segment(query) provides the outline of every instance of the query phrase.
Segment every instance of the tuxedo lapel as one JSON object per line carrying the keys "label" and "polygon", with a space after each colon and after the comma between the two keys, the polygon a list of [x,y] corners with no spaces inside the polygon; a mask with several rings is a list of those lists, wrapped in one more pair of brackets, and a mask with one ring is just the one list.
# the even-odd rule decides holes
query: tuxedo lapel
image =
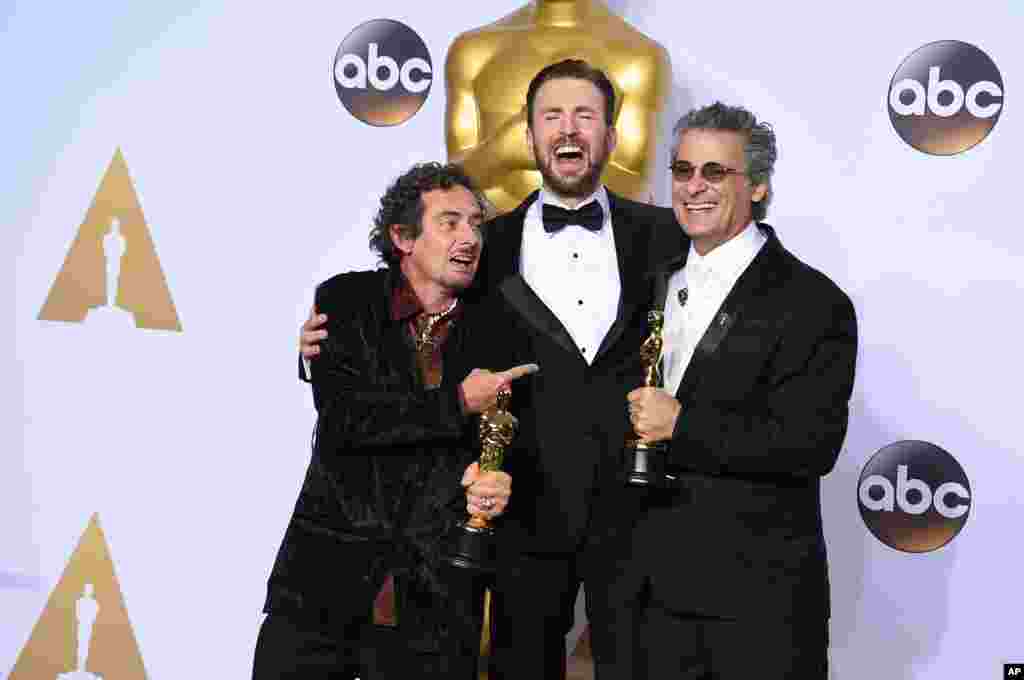
{"label": "tuxedo lapel", "polygon": [[722,343],[736,323],[744,314],[759,294],[776,285],[785,266],[785,252],[771,227],[767,225],[758,225],[766,234],[768,239],[760,251],[739,278],[715,315],[696,348],[677,391],[678,396],[688,395],[697,388],[708,366],[719,353]]}
{"label": "tuxedo lapel", "polygon": [[549,337],[568,352],[578,355],[579,351],[574,341],[563,324],[543,302],[521,276],[517,273],[504,279],[499,285],[499,289],[506,302],[520,314],[526,322],[539,332]]}
{"label": "tuxedo lapel", "polygon": [[488,269],[483,275],[493,283],[501,296],[531,326],[538,332],[547,336],[570,353],[578,355],[579,351],[566,328],[530,287],[520,273],[520,261],[524,220],[531,205],[537,200],[539,193],[535,191],[513,211],[493,221],[493,231],[486,235],[489,254],[486,260]]}
{"label": "tuxedo lapel", "polygon": [[539,192],[535,191],[531,194],[513,211],[496,218],[486,225],[485,242],[484,270],[477,275],[487,283],[499,285],[505,278],[519,274],[523,232],[526,213],[533,202],[537,200]]}
{"label": "tuxedo lapel", "polygon": [[620,282],[620,295],[616,318],[606,334],[595,356],[595,362],[612,347],[626,329],[638,306],[644,302],[646,297],[646,286],[649,282],[644,275],[644,271],[648,253],[650,229],[639,229],[634,225],[637,218],[616,195],[607,191],[611,216],[610,220],[614,235]]}
{"label": "tuxedo lapel", "polygon": [[684,267],[689,253],[688,249],[683,251],[680,255],[664,263],[651,274],[652,300],[652,309],[666,311],[667,296],[669,284],[672,275]]}

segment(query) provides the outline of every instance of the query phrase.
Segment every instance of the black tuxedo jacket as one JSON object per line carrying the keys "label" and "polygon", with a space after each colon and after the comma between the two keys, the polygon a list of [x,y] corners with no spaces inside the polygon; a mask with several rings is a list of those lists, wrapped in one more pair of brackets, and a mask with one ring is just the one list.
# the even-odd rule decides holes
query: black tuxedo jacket
{"label": "black tuxedo jacket", "polygon": [[492,339],[480,351],[474,365],[500,370],[525,362],[538,362],[541,372],[516,381],[512,387],[512,411],[519,419],[519,431],[506,453],[504,468],[513,478],[513,495],[502,522],[500,547],[535,553],[572,553],[604,529],[606,516],[614,516],[615,499],[622,488],[622,450],[628,428],[626,393],[640,383],[639,347],[647,333],[646,317],[650,304],[649,273],[653,265],[681,252],[682,233],[669,209],[636,203],[608,192],[621,284],[617,317],[591,363],[587,364],[565,327],[518,273],[524,220],[528,207],[538,198],[535,191],[520,207],[484,225],[486,244],[477,282],[482,293],[482,314]]}
{"label": "black tuxedo jacket", "polygon": [[[440,387],[425,390],[416,367],[412,343],[402,322],[390,319],[392,293],[400,275],[391,270],[342,273],[317,286],[315,308],[328,315],[328,336],[321,344],[321,353],[312,360],[313,395],[318,414],[311,463],[269,579],[265,610],[336,627],[367,616],[388,572],[401,575],[417,590],[444,593],[440,567],[441,539],[453,523],[466,517],[464,492],[459,482],[464,470],[478,455],[472,420],[461,412],[457,387],[470,370],[461,360],[471,342],[469,309],[453,325],[443,349],[444,371]],[[430,629],[437,616],[409,609],[402,612],[404,624]]]}
{"label": "black tuxedo jacket", "polygon": [[[818,481],[833,468],[845,437],[856,359],[856,317],[850,300],[833,282],[789,253],[768,225],[759,225],[769,238],[729,294],[699,344],[675,394],[682,407],[671,442],[669,457],[680,486],[649,511],[636,530],[632,568],[638,585],[648,578],[654,599],[674,610],[724,617],[796,618],[808,616],[828,618],[829,590]],[[654,288],[663,290],[672,271],[684,265],[686,253],[654,275]]]}

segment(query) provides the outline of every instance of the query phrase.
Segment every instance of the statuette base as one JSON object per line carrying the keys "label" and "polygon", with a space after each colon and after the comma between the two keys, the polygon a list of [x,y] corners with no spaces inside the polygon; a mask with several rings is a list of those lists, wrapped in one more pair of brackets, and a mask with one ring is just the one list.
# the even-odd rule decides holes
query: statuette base
{"label": "statuette base", "polygon": [[633,454],[627,459],[631,462],[627,482],[630,486],[645,487],[662,487],[667,486],[676,478],[666,472],[668,447],[666,442],[638,442],[627,447],[627,452]]}
{"label": "statuette base", "polygon": [[488,525],[478,527],[471,519],[457,525],[450,535],[448,543],[448,553],[444,559],[451,565],[458,568],[479,571],[494,571],[494,529]]}

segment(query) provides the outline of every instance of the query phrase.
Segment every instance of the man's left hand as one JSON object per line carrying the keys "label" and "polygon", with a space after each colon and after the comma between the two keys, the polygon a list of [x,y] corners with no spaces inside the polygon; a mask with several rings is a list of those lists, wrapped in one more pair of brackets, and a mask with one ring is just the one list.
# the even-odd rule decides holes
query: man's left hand
{"label": "man's left hand", "polygon": [[466,488],[467,512],[472,515],[481,515],[489,519],[500,515],[506,508],[511,492],[511,476],[501,471],[490,471],[480,472],[479,463],[473,462],[466,470],[462,479],[462,486]]}
{"label": "man's left hand", "polygon": [[637,435],[645,442],[652,442],[672,439],[676,421],[681,410],[681,404],[661,388],[651,387],[641,387],[630,392],[627,397],[630,420]]}

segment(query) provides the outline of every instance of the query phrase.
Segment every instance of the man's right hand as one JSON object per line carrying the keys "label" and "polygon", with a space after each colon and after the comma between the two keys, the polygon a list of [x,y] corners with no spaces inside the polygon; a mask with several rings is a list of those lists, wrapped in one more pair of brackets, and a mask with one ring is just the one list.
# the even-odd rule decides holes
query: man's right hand
{"label": "man's right hand", "polygon": [[320,353],[319,343],[328,335],[327,331],[321,328],[327,322],[327,316],[323,314],[317,314],[315,304],[311,309],[309,317],[300,327],[299,348],[301,354],[304,359],[311,359]]}
{"label": "man's right hand", "polygon": [[473,369],[461,384],[467,414],[475,414],[480,413],[494,406],[497,400],[497,395],[502,389],[510,390],[511,381],[538,371],[540,367],[536,364],[525,364],[499,372],[494,372],[484,369]]}

